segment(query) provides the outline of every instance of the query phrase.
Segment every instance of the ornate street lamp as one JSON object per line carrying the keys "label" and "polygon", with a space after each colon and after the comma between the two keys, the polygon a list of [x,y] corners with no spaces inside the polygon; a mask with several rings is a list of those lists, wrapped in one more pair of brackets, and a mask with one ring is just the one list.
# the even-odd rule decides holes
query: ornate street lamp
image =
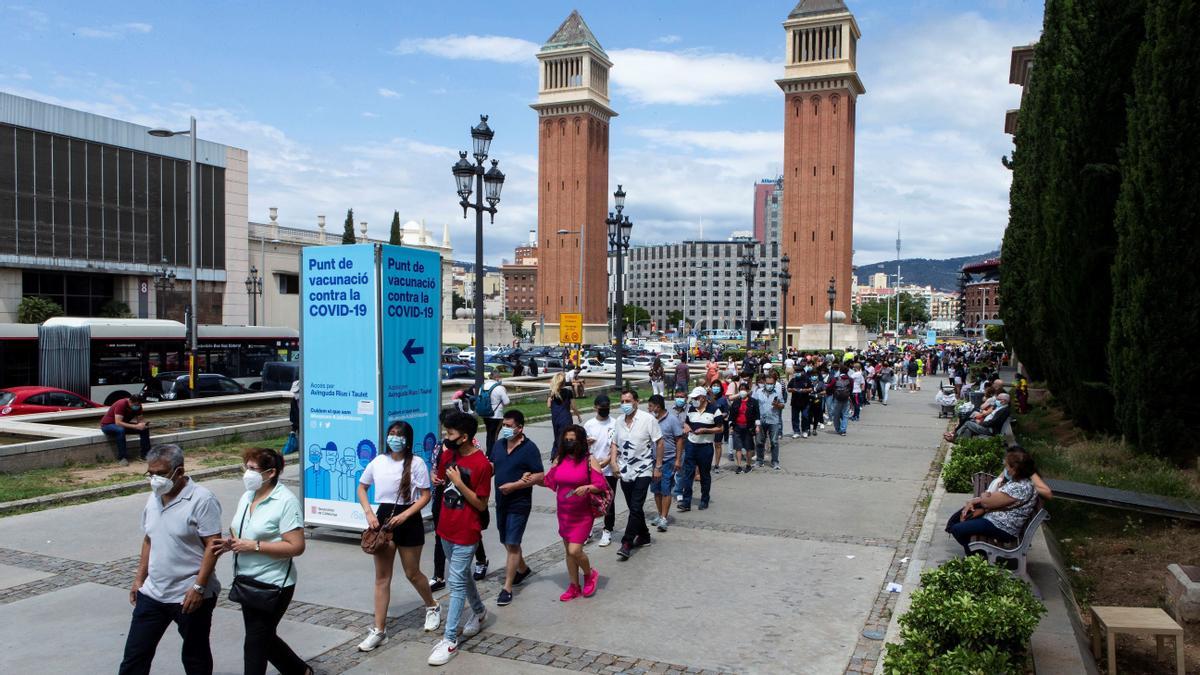
{"label": "ornate street lamp", "polygon": [[781,259],[781,268],[778,276],[783,295],[783,301],[782,320],[783,328],[781,342],[781,350],[783,359],[786,360],[788,356],[787,333],[787,318],[788,294],[791,276],[789,267],[790,263],[790,259],[788,255],[784,254]]}
{"label": "ornate street lamp", "polygon": [[751,350],[752,344],[751,340],[752,302],[752,289],[759,263],[754,256],[755,241],[748,241],[743,244],[744,254],[737,264],[746,283],[746,304],[744,312],[744,326],[746,333],[746,351],[748,355]]}
{"label": "ornate street lamp", "polygon": [[831,354],[833,350],[833,333],[834,311],[834,305],[837,293],[836,288],[835,278],[831,277],[829,286],[827,291],[829,306],[829,350]]}
{"label": "ornate street lamp", "polygon": [[[474,315],[475,325],[475,379],[476,391],[482,391],[484,379],[484,296],[483,231],[483,213],[488,213],[493,224],[505,177],[498,167],[498,160],[493,159],[490,168],[485,171],[484,167],[494,134],[487,123],[488,115],[481,115],[479,124],[471,129],[473,164],[467,160],[467,151],[459,151],[460,159],[451,167],[465,219],[469,208],[476,211]],[[475,196],[474,203],[469,199],[474,191]]]}
{"label": "ornate street lamp", "polygon": [[257,298],[262,294],[263,288],[263,278],[258,273],[258,269],[252,266],[247,277],[244,282],[248,294],[250,298],[250,311],[251,325],[257,325]]}
{"label": "ornate street lamp", "polygon": [[622,185],[618,185],[618,190],[614,192],[615,214],[611,211],[605,221],[608,229],[608,241],[610,250],[616,253],[617,261],[616,268],[617,284],[615,317],[616,333],[615,345],[616,357],[615,385],[618,390],[623,389],[623,363],[624,319],[624,295],[623,280],[624,252],[629,248],[632,223],[628,216],[622,216],[626,195]]}
{"label": "ornate street lamp", "polygon": [[[176,278],[176,274],[173,270],[168,268],[166,259],[162,257],[160,267],[154,273],[154,284],[158,294],[173,291]],[[163,318],[163,310],[162,303],[158,302],[156,297],[156,313],[158,318]]]}

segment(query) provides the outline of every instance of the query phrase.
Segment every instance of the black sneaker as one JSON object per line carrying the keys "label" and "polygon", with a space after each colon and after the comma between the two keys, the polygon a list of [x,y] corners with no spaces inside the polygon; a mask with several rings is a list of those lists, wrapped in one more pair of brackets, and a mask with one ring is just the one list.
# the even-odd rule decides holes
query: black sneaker
{"label": "black sneaker", "polygon": [[636,537],[633,543],[633,547],[639,548],[643,547],[647,547],[652,545],[652,541],[649,535],[642,536]]}
{"label": "black sneaker", "polygon": [[690,505],[680,504],[676,506],[678,512],[689,512],[691,509]]}
{"label": "black sneaker", "polygon": [[748,464],[747,464],[744,469],[744,473],[750,473],[752,470],[752,465]]}
{"label": "black sneaker", "polygon": [[437,592],[444,589],[446,586],[446,581],[441,578],[434,577],[430,581],[430,592]]}
{"label": "black sneaker", "polygon": [[743,473],[743,470],[741,466],[739,465],[735,470],[735,474],[739,474]]}
{"label": "black sneaker", "polygon": [[497,601],[497,606],[505,606],[509,605],[512,601],[513,596],[511,592],[506,590],[501,590],[498,596]]}
{"label": "black sneaker", "polygon": [[703,502],[702,500],[699,505],[699,510],[706,510],[709,506],[708,502]]}
{"label": "black sneaker", "polygon": [[482,563],[476,563],[474,566],[474,571],[473,578],[477,581],[483,580],[486,576],[488,571],[489,561],[486,560]]}
{"label": "black sneaker", "polygon": [[623,543],[617,552],[617,556],[619,561],[623,561],[628,560],[631,555],[631,546],[627,543]]}
{"label": "black sneaker", "polygon": [[524,572],[518,571],[514,576],[513,585],[519,585],[530,576],[534,573],[533,568],[528,568]]}

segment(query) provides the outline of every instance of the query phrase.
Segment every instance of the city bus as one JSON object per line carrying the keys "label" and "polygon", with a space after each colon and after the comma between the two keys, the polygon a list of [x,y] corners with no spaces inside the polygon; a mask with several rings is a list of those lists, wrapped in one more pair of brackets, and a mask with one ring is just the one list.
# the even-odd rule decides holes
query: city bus
{"label": "city bus", "polygon": [[[75,392],[106,405],[138,391],[160,372],[187,372],[186,331],[184,324],[175,321],[144,319],[103,319],[59,317],[47,320],[42,326],[0,323],[0,387],[34,384],[57,387]],[[262,367],[267,362],[300,360],[299,336],[295,328],[277,327],[199,325],[198,330],[197,373],[219,373],[234,379],[252,390],[260,389]]]}

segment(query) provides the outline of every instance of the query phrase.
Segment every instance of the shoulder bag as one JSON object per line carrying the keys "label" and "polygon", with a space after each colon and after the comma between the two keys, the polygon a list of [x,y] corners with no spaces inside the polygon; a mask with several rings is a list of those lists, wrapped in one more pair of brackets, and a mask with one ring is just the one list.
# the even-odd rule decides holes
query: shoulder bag
{"label": "shoulder bag", "polygon": [[[373,555],[385,546],[391,534],[390,529],[382,523],[378,527],[374,528],[369,527],[362,532],[360,544],[362,551],[367,554]],[[397,497],[394,505],[398,508],[400,496],[400,483],[397,486]],[[393,511],[392,516],[396,515]]]}
{"label": "shoulder bag", "polygon": [[[263,582],[255,578],[237,573],[237,565],[238,557],[235,552],[233,566],[235,575],[231,585],[228,598],[233,602],[241,604],[244,609],[250,609],[268,614],[277,610],[284,587]],[[239,527],[239,537],[243,531],[243,527],[251,504],[248,502]],[[293,559],[289,558],[288,567],[285,577],[285,581],[290,575]]]}
{"label": "shoulder bag", "polygon": [[[613,502],[614,495],[612,489],[608,486],[606,481],[605,487],[603,492],[599,494],[592,492],[587,493],[592,517],[597,518],[602,517],[606,515]],[[592,485],[592,476],[591,461],[589,457],[587,460],[588,484]]]}

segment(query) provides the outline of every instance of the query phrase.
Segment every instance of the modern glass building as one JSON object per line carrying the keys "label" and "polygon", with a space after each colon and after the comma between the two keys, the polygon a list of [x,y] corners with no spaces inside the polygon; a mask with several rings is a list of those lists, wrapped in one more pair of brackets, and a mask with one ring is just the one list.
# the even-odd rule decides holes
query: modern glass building
{"label": "modern glass building", "polygon": [[[96,316],[126,307],[134,317],[182,319],[190,284],[188,169],[190,139],[185,136],[162,138],[150,136],[146,127],[0,92],[0,322],[14,322],[21,298],[36,295],[57,302],[69,316]],[[247,271],[247,152],[201,139],[197,146],[199,219],[198,266],[200,323],[241,324],[248,320],[247,296],[242,287]],[[163,268],[175,274],[174,286],[160,289],[154,278]]]}

